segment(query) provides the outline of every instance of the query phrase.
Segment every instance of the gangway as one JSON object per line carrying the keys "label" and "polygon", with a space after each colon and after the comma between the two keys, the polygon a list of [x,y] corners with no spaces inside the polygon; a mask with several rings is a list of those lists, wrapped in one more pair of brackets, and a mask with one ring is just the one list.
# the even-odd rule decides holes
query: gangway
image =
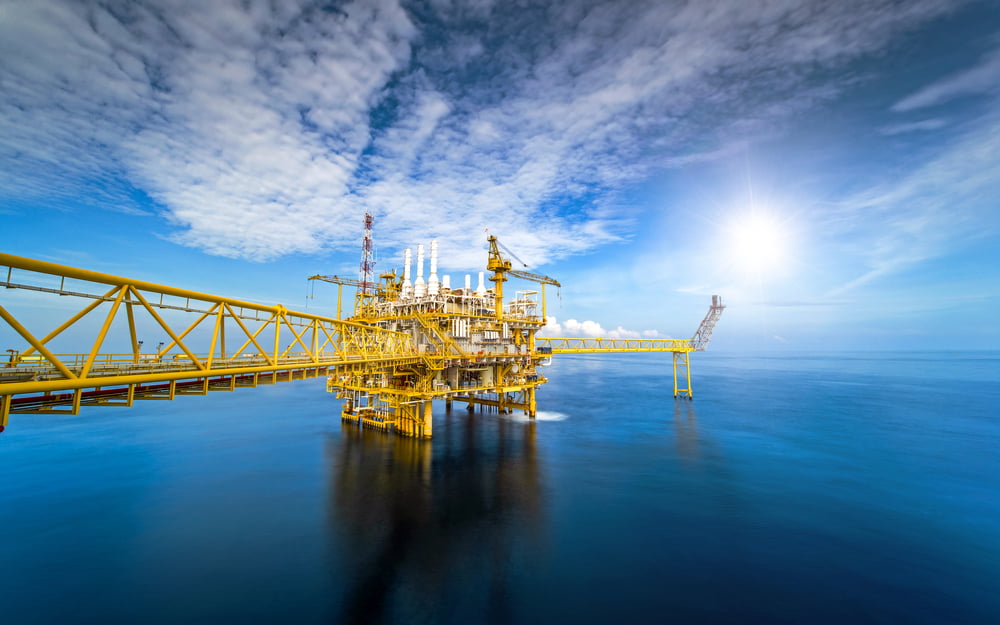
{"label": "gangway", "polygon": [[[79,297],[92,302],[43,335],[31,326],[36,320],[17,316],[0,304],[0,317],[23,342],[27,349],[8,351],[7,363],[0,363],[0,427],[6,427],[10,414],[75,413],[84,405],[127,405],[142,399],[171,399],[175,396],[323,376],[334,367],[411,365],[422,360],[409,335],[368,325],[289,310],[279,305],[265,305],[96,272],[0,253],[0,267],[6,268],[3,288]],[[124,325],[128,353],[102,353],[102,347],[112,330]],[[143,353],[140,332],[144,323],[168,337],[151,353]],[[68,336],[90,347],[84,354],[53,353],[51,345]],[[90,326],[95,317],[101,323],[95,334]]]}

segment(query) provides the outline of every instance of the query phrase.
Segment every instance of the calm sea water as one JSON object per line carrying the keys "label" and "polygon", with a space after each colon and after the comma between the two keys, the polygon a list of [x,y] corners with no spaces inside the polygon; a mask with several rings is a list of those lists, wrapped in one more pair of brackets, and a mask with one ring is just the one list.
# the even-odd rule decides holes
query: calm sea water
{"label": "calm sea water", "polygon": [[11,625],[43,623],[737,623],[1000,623],[1000,353],[854,354],[763,358],[709,353],[693,357],[696,401],[673,401],[667,359],[661,355],[561,356],[548,370],[537,422],[436,406],[433,442],[399,439],[340,426],[337,401],[315,380],[164,402],[143,402],[131,409],[87,409],[79,416],[14,416],[0,443],[0,622]]}

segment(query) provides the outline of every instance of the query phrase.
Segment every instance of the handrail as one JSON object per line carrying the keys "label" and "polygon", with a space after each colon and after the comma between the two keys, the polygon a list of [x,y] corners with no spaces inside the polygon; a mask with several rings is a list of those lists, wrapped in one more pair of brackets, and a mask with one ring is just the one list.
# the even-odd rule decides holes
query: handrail
{"label": "handrail", "polygon": [[547,338],[535,337],[536,350],[545,353],[577,353],[650,352],[689,352],[695,349],[690,340],[682,339],[645,339],[623,338]]}

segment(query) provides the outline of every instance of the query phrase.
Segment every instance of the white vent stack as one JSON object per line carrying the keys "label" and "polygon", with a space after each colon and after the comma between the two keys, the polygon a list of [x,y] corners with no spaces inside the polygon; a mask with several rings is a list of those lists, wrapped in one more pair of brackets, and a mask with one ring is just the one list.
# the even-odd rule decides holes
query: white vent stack
{"label": "white vent stack", "polygon": [[414,293],[415,297],[423,297],[426,293],[426,285],[423,277],[424,255],[424,247],[422,243],[417,246],[417,274],[414,285]]}
{"label": "white vent stack", "polygon": [[450,275],[444,275],[442,279],[442,284],[441,286],[443,290],[450,290],[451,288],[450,279]]}
{"label": "white vent stack", "polygon": [[404,254],[404,272],[401,296],[402,299],[408,299],[412,297],[413,289],[411,277],[412,249],[406,248]]}
{"label": "white vent stack", "polygon": [[475,293],[477,296],[482,297],[486,295],[486,291],[484,279],[484,272],[479,272],[479,276],[478,285]]}
{"label": "white vent stack", "polygon": [[430,242],[430,272],[427,287],[427,295],[437,295],[439,291],[439,286],[440,286],[437,273],[437,259],[438,248],[437,240],[435,239]]}
{"label": "white vent stack", "polygon": [[464,287],[465,295],[467,295],[471,293],[471,276],[470,274],[466,274],[465,279],[465,285]]}

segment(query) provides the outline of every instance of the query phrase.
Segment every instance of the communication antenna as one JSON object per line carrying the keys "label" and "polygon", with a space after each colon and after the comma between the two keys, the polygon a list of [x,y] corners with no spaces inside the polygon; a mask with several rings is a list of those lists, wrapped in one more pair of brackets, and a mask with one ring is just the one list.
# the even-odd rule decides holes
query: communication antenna
{"label": "communication antenna", "polygon": [[364,225],[362,245],[362,253],[360,265],[359,278],[360,285],[358,291],[358,295],[373,295],[375,291],[374,274],[375,264],[374,251],[372,237],[373,217],[371,213],[366,211],[364,218]]}

